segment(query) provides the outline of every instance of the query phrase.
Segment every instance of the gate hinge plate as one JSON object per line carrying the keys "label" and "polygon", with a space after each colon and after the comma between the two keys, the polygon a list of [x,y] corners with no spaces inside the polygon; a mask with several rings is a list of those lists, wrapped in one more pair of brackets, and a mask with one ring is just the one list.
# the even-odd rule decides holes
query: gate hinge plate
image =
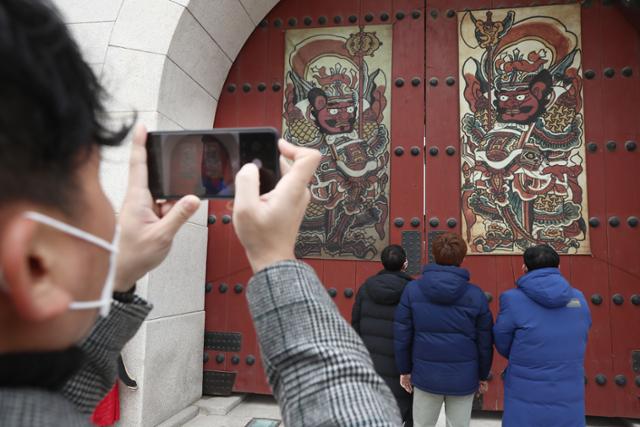
{"label": "gate hinge plate", "polygon": [[204,345],[206,349],[221,351],[234,352],[240,351],[242,342],[242,334],[238,332],[223,332],[205,331]]}
{"label": "gate hinge plate", "polygon": [[231,395],[237,374],[236,372],[216,371],[204,371],[203,378],[203,395],[215,395],[226,396]]}
{"label": "gate hinge plate", "polygon": [[407,255],[408,265],[406,273],[410,275],[415,275],[419,274],[421,270],[422,252],[422,245],[421,232],[417,231],[403,231],[401,234],[401,245],[404,249]]}

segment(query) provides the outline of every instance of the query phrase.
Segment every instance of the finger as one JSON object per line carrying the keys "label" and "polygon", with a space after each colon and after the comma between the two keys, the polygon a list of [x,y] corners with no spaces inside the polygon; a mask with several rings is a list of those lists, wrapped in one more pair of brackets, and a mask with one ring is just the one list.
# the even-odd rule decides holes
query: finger
{"label": "finger", "polygon": [[235,182],[234,215],[239,212],[250,212],[254,210],[260,201],[260,193],[259,171],[256,165],[252,163],[249,163],[244,165],[236,175]]}
{"label": "finger", "polygon": [[145,146],[147,134],[146,128],[141,123],[135,126],[130,158],[128,186],[129,189],[136,188],[147,188],[148,184],[147,165],[147,155]]}
{"label": "finger", "polygon": [[179,200],[173,207],[168,210],[162,219],[161,219],[153,226],[157,228],[158,233],[168,239],[173,239],[173,238],[180,228],[197,210],[200,204],[200,200],[195,195],[188,195]]}
{"label": "finger", "polygon": [[283,139],[280,139],[278,145],[279,150],[284,157],[295,162],[304,158],[309,158],[320,154],[318,150],[304,147],[300,147],[292,144]]}
{"label": "finger", "polygon": [[320,152],[316,150],[302,147],[297,147],[283,140],[280,140],[279,147],[281,152],[284,157],[295,160],[293,164],[286,175],[280,180],[279,186],[287,187],[287,192],[297,192],[293,195],[297,197],[306,187],[317,168],[321,158]]}
{"label": "finger", "polygon": [[289,162],[285,157],[281,155],[279,158],[280,164],[280,172],[281,176],[285,175],[289,172],[291,168],[291,164]]}

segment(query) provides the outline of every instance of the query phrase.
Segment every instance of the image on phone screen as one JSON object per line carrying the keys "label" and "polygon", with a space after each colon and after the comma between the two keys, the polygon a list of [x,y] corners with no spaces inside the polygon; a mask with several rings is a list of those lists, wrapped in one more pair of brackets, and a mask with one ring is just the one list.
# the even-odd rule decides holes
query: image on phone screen
{"label": "image on phone screen", "polygon": [[279,177],[277,144],[278,136],[274,129],[245,128],[247,129],[216,129],[205,131],[149,132],[147,140],[149,179],[149,187],[154,199],[175,199],[187,194],[193,194],[201,198],[230,198],[235,196],[235,175],[244,164],[252,162],[259,168],[261,195],[273,189]]}

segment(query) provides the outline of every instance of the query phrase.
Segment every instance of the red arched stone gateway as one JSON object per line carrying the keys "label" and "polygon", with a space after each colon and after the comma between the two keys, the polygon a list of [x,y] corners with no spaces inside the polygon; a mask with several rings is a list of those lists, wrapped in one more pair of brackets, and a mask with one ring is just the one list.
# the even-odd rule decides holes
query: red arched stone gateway
{"label": "red arched stone gateway", "polygon": [[[585,363],[587,414],[640,418],[640,202],[639,170],[640,38],[625,9],[608,1],[565,2],[370,0],[326,0],[321,2],[281,1],[254,31],[231,68],[220,97],[214,127],[274,126],[296,144],[317,147],[324,158],[312,185],[313,197],[295,250],[314,267],[343,315],[349,320],[353,296],[365,279],[379,270],[379,252],[387,243],[403,244],[409,255],[411,273],[419,274],[421,265],[429,260],[429,242],[440,231],[460,231],[470,247],[464,265],[485,292],[496,315],[500,293],[512,287],[521,270],[523,249],[532,244],[548,243],[562,254],[561,270],[588,299],[593,319]],[[222,394],[238,391],[270,394],[244,294],[251,270],[231,225],[231,207],[227,201],[211,201],[207,277],[204,393]],[[501,374],[506,360],[495,356],[490,392],[475,403],[485,410],[502,409]]]}

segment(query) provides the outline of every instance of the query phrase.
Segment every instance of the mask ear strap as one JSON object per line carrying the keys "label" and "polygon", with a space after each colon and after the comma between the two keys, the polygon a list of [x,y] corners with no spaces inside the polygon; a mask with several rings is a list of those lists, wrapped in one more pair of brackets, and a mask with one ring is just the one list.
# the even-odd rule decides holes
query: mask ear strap
{"label": "mask ear strap", "polygon": [[[88,301],[74,301],[69,304],[69,308],[73,310],[83,310],[87,309],[100,308],[102,307],[107,303],[101,299],[102,300]],[[110,304],[110,299],[109,302]]]}
{"label": "mask ear strap", "polygon": [[116,269],[116,262],[120,233],[120,227],[116,224],[115,235],[111,243],[84,231],[45,215],[31,211],[25,212],[25,217],[32,220],[51,227],[65,233],[98,246],[110,252],[110,256],[109,269],[105,283],[102,289],[102,293],[99,300],[87,301],[72,301],[69,305],[69,309],[74,310],[80,310],[100,308],[100,314],[105,317],[108,315],[112,299],[112,295]]}
{"label": "mask ear strap", "polygon": [[94,244],[110,252],[117,252],[117,246],[93,235],[62,222],[39,213],[37,212],[29,211],[25,213],[25,217],[35,221],[59,230],[78,238]]}
{"label": "mask ear strap", "polygon": [[[103,304],[100,312],[103,317],[107,317],[110,311],[116,271],[117,251],[112,251],[110,259],[110,267],[103,290],[101,297],[101,301]],[[116,225],[115,233],[112,245],[117,248],[119,245],[121,230],[119,224]]]}

